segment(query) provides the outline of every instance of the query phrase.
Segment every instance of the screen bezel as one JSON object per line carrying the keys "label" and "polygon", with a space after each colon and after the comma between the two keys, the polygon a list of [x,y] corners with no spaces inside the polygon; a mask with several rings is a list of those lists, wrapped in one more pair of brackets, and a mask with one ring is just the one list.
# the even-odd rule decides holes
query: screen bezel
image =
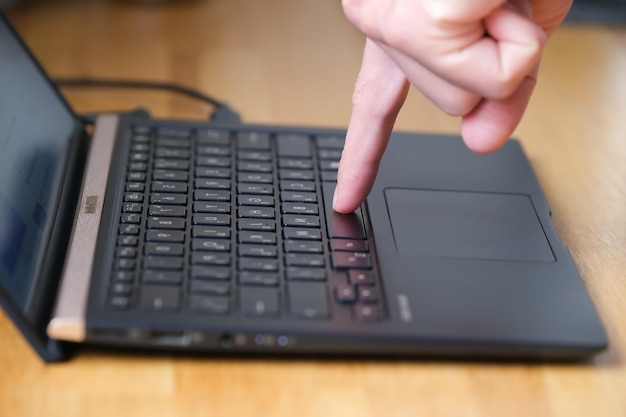
{"label": "screen bezel", "polygon": [[20,306],[0,281],[0,303],[11,319],[39,355],[46,361],[62,360],[66,354],[61,344],[48,338],[46,334],[46,327],[53,309],[68,242],[72,230],[74,213],[82,181],[82,173],[89,137],[81,121],[44,70],[31,51],[4,14],[0,11],[0,22],[29,59],[35,70],[43,79],[73,120],[74,124],[67,151],[60,163],[65,169],[60,172],[59,191],[52,201],[53,210],[50,214],[50,221],[47,225],[42,236],[43,243],[38,257],[28,302],[24,306]]}

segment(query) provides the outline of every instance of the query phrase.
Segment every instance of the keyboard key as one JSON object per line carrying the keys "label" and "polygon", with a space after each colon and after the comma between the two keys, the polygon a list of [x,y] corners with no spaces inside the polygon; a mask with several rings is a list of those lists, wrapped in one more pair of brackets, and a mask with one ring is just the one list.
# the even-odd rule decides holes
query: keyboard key
{"label": "keyboard key", "polygon": [[117,241],[117,246],[131,246],[136,247],[138,244],[138,237],[129,235],[125,235],[123,236],[118,236]]}
{"label": "keyboard key", "polygon": [[230,226],[231,222],[231,218],[230,215],[213,213],[212,214],[200,213],[195,213],[193,216],[192,221],[194,225],[207,225],[226,226]]}
{"label": "keyboard key", "polygon": [[148,167],[147,163],[143,162],[132,162],[134,163],[130,163],[128,167],[128,171],[145,172],[147,171]]}
{"label": "keyboard key", "polygon": [[128,284],[124,283],[113,283],[109,288],[109,290],[110,294],[120,296],[129,296],[132,292],[132,286]]}
{"label": "keyboard key", "polygon": [[172,205],[150,205],[148,211],[149,216],[174,217],[186,217],[186,207],[182,206]]}
{"label": "keyboard key", "polygon": [[185,219],[181,218],[161,217],[149,217],[147,223],[148,229],[158,229],[179,230],[183,230],[185,227]]}
{"label": "keyboard key", "polygon": [[308,136],[297,134],[281,134],[276,137],[277,153],[279,157],[286,157],[309,158],[313,157]]}
{"label": "keyboard key", "polygon": [[196,132],[196,139],[199,144],[213,145],[220,146],[230,146],[230,136],[229,132],[224,130],[211,129],[209,130],[200,130]]}
{"label": "keyboard key", "polygon": [[323,253],[323,247],[321,242],[311,241],[304,241],[286,240],[284,243],[284,251],[288,253]]}
{"label": "keyboard key", "polygon": [[195,180],[195,189],[209,189],[230,190],[231,188],[231,184],[230,180],[217,178],[215,179],[204,178],[200,178]]}
{"label": "keyboard key", "polygon": [[239,256],[244,257],[257,257],[272,258],[276,258],[278,254],[277,246],[265,245],[255,245],[243,244],[238,247],[238,252]]}
{"label": "keyboard key", "polygon": [[155,169],[176,170],[184,171],[188,171],[190,167],[190,162],[186,160],[182,160],[170,159],[172,160],[164,159],[155,159],[153,165]]}
{"label": "keyboard key", "polygon": [[140,295],[140,308],[143,310],[161,312],[175,311],[179,308],[180,296],[180,292],[176,287],[168,286],[146,286],[142,288]]}
{"label": "keyboard key", "polygon": [[165,138],[166,137],[161,137],[156,140],[156,146],[160,148],[174,148],[189,149],[192,143],[186,138],[188,137],[183,137],[175,139]]}
{"label": "keyboard key", "polygon": [[238,172],[244,172],[265,173],[269,173],[273,171],[273,168],[271,163],[260,162],[240,161],[237,165]]}
{"label": "keyboard key", "polygon": [[334,161],[323,160],[319,161],[319,169],[322,171],[337,171],[339,166],[339,161]]}
{"label": "keyboard key", "polygon": [[144,251],[145,255],[173,256],[182,256],[184,251],[183,249],[183,245],[179,243],[167,243],[147,243],[144,247]]}
{"label": "keyboard key", "polygon": [[229,227],[221,226],[202,226],[198,225],[192,227],[192,237],[196,238],[219,239],[229,239],[231,235],[231,230]]}
{"label": "keyboard key", "polygon": [[231,162],[230,158],[222,157],[203,156],[196,158],[196,167],[210,167],[225,168],[231,166]]}
{"label": "keyboard key", "polygon": [[160,127],[158,129],[157,136],[160,138],[169,138],[177,141],[183,141],[190,137],[191,132],[187,128],[171,127]]}
{"label": "keyboard key", "polygon": [[194,238],[191,243],[192,251],[206,251],[229,252],[231,248],[230,241],[226,240],[222,240],[202,239]]}
{"label": "keyboard key", "polygon": [[343,149],[345,140],[343,136],[338,136],[331,135],[327,136],[321,136],[317,137],[315,142],[318,149],[319,148],[330,149],[341,150]]}
{"label": "keyboard key", "polygon": [[356,304],[353,308],[354,316],[356,320],[364,322],[374,322],[379,321],[382,317],[382,312],[380,306],[376,305],[366,304]]}
{"label": "keyboard key", "polygon": [[274,232],[276,229],[276,225],[274,220],[254,219],[238,219],[238,230],[256,231],[267,232]]}
{"label": "keyboard key", "polygon": [[134,270],[136,266],[136,262],[134,259],[130,259],[122,258],[123,259],[118,259],[114,261],[113,265],[113,269],[116,271],[130,271]]}
{"label": "keyboard key", "polygon": [[261,173],[238,173],[238,179],[240,182],[253,183],[260,183],[269,184],[273,182],[273,178],[271,174]]}
{"label": "keyboard key", "polygon": [[312,160],[308,159],[300,159],[280,158],[278,161],[278,167],[284,169],[288,169],[295,170],[293,169],[304,170],[312,170],[314,165]]}
{"label": "keyboard key", "polygon": [[137,224],[141,223],[141,217],[139,214],[135,213],[124,213],[126,214],[122,214],[121,219],[120,219],[122,223]]}
{"label": "keyboard key", "polygon": [[222,190],[208,190],[206,191],[202,190],[198,190],[194,192],[194,201],[213,201],[226,202],[230,202],[231,196],[230,191]]}
{"label": "keyboard key", "polygon": [[283,191],[309,192],[315,192],[316,188],[315,183],[311,181],[284,180],[280,180],[280,190]]}
{"label": "keyboard key", "polygon": [[375,284],[376,280],[373,271],[363,270],[350,270],[348,273],[348,278],[350,283],[356,285],[371,285]]}
{"label": "keyboard key", "polygon": [[230,301],[228,297],[199,295],[194,294],[190,296],[189,304],[189,308],[192,312],[206,314],[222,315],[229,313],[230,307]]}
{"label": "keyboard key", "polygon": [[317,229],[285,228],[283,234],[285,239],[302,240],[318,240],[318,241],[322,239],[321,230]]}
{"label": "keyboard key", "polygon": [[279,172],[279,177],[281,181],[313,181],[315,178],[314,172],[311,170],[291,170],[281,169]]}
{"label": "keyboard key", "polygon": [[285,191],[280,192],[281,202],[294,202],[313,203],[317,203],[318,199],[317,198],[317,194],[310,192],[303,192]]}
{"label": "keyboard key", "polygon": [[262,206],[269,207],[267,206],[274,207],[274,198],[270,196],[258,195],[239,195],[237,198],[237,204],[240,206]]}
{"label": "keyboard key", "polygon": [[112,310],[125,310],[129,309],[130,305],[130,298],[127,296],[114,296],[109,299],[109,300],[107,304],[107,307]]}
{"label": "keyboard key", "polygon": [[338,269],[371,269],[372,266],[370,257],[368,253],[358,252],[333,252],[331,255],[331,260],[333,268]]}
{"label": "keyboard key", "polygon": [[155,157],[159,158],[168,159],[181,159],[186,160],[190,158],[190,151],[183,149],[178,149],[159,147],[155,151]]}
{"label": "keyboard key", "polygon": [[245,286],[277,286],[279,282],[278,274],[271,272],[262,272],[244,271],[239,273],[239,284]]}
{"label": "keyboard key", "polygon": [[272,185],[263,184],[247,183],[239,183],[237,186],[237,192],[240,194],[247,194],[270,195],[274,195],[274,189]]}
{"label": "keyboard key", "polygon": [[348,304],[352,303],[356,301],[357,297],[356,291],[352,285],[342,284],[337,284],[334,288],[335,295],[337,302],[341,303]]}
{"label": "keyboard key", "polygon": [[134,193],[125,193],[124,196],[124,202],[129,202],[142,203],[145,196],[141,193],[137,193],[133,192]]}
{"label": "keyboard key", "polygon": [[127,180],[130,182],[145,182],[146,180],[146,174],[142,172],[129,172],[127,175]]}
{"label": "keyboard key", "polygon": [[380,294],[377,288],[369,286],[357,286],[357,292],[359,301],[363,303],[377,303],[380,299]]}
{"label": "keyboard key", "polygon": [[128,203],[124,203],[122,207],[122,212],[125,213],[141,213],[143,208],[142,204],[138,203],[130,202]]}
{"label": "keyboard key", "polygon": [[353,213],[347,214],[336,213],[332,208],[332,201],[336,183],[325,182],[322,186],[323,195],[327,226],[327,231],[330,238],[366,239],[360,208]]}
{"label": "keyboard key", "polygon": [[318,154],[318,159],[323,160],[330,160],[339,161],[341,158],[342,152],[341,150],[331,149],[318,149],[317,156]]}
{"label": "keyboard key", "polygon": [[183,262],[182,258],[176,257],[166,257],[148,256],[143,259],[143,269],[148,270],[182,270],[183,266]]}
{"label": "keyboard key", "polygon": [[332,251],[340,251],[363,252],[368,252],[368,247],[367,242],[362,240],[340,239],[332,239],[330,242],[330,247]]}
{"label": "keyboard key", "polygon": [[115,257],[118,258],[136,258],[137,256],[137,249],[133,247],[118,247],[115,252]]}
{"label": "keyboard key", "polygon": [[283,215],[283,225],[287,227],[305,227],[320,228],[320,218],[316,216],[296,215],[288,214]]}
{"label": "keyboard key", "polygon": [[193,226],[191,229],[191,236],[196,237],[208,239],[230,239],[230,227],[222,226]]}
{"label": "keyboard key", "polygon": [[197,155],[206,156],[230,156],[230,148],[222,146],[199,146],[196,150]]}
{"label": "keyboard key", "polygon": [[237,159],[241,161],[269,162],[272,160],[272,155],[270,152],[248,151],[241,151],[237,153]]}
{"label": "keyboard key", "polygon": [[325,260],[322,255],[312,254],[302,254],[288,253],[285,258],[285,266],[302,267],[321,267],[325,266]]}
{"label": "keyboard key", "polygon": [[123,271],[113,271],[111,275],[111,281],[115,282],[119,282],[130,283],[134,281],[134,274],[129,271],[125,271],[121,270]]}
{"label": "keyboard key", "polygon": [[175,182],[157,181],[153,181],[151,187],[151,191],[159,193],[159,192],[166,193],[187,193],[188,189],[188,185],[185,183]]}
{"label": "keyboard key", "polygon": [[143,271],[141,275],[141,279],[143,283],[147,284],[158,285],[178,285],[182,283],[182,273],[177,271],[176,272],[170,271],[154,271],[151,270],[147,271]]}
{"label": "keyboard key", "polygon": [[231,276],[231,271],[229,267],[217,266],[210,266],[192,265],[189,270],[190,278],[193,280],[197,279],[202,280],[214,280],[225,281],[230,280]]}
{"label": "keyboard key", "polygon": [[130,183],[126,183],[125,190],[131,192],[144,192],[145,188],[145,184],[144,183],[136,182],[128,182]]}
{"label": "keyboard key", "polygon": [[139,234],[140,228],[137,224],[122,224],[119,229],[119,234],[122,235],[135,235],[135,236]]}
{"label": "keyboard key", "polygon": [[184,232],[176,230],[146,230],[146,242],[175,242],[182,243],[184,240]]}
{"label": "keyboard key", "polygon": [[288,286],[288,296],[290,311],[295,318],[312,319],[326,319],[330,318],[330,309],[328,301],[327,289],[325,284],[320,282],[290,282]]}
{"label": "keyboard key", "polygon": [[182,171],[168,170],[158,169],[152,172],[153,180],[170,181],[183,182],[187,182],[189,177],[188,172]]}
{"label": "keyboard key", "polygon": [[237,209],[237,214],[239,218],[252,218],[271,219],[275,219],[275,210],[272,208],[267,208],[263,207],[259,208],[251,207],[241,207]]}
{"label": "keyboard key", "polygon": [[193,211],[196,213],[231,213],[231,207],[229,203],[223,202],[194,202],[193,207]]}
{"label": "keyboard key", "polygon": [[266,316],[277,316],[279,313],[278,291],[274,289],[255,287],[245,287],[240,290],[239,296],[241,312],[246,315],[259,317]]}
{"label": "keyboard key", "polygon": [[260,150],[269,150],[270,146],[269,139],[269,134],[265,133],[257,132],[239,132],[237,136],[237,149]]}
{"label": "keyboard key", "polygon": [[187,196],[183,194],[172,194],[154,193],[150,193],[150,204],[175,205],[187,205]]}
{"label": "keyboard key", "polygon": [[238,258],[238,267],[239,271],[259,271],[274,272],[278,271],[278,261],[272,259],[258,258]]}
{"label": "keyboard key", "polygon": [[290,267],[286,269],[286,276],[288,280],[293,281],[326,281],[326,273],[324,269],[320,268],[310,268]]}
{"label": "keyboard key", "polygon": [[230,254],[226,253],[212,252],[195,252],[191,254],[191,264],[194,265],[222,266],[226,266],[230,265]]}
{"label": "keyboard key", "polygon": [[231,178],[231,173],[230,169],[226,168],[196,167],[195,174],[196,178],[220,178],[224,179]]}
{"label": "keyboard key", "polygon": [[314,215],[318,215],[319,211],[318,206],[313,204],[299,203],[281,203],[281,209],[282,213],[287,214],[297,214]]}
{"label": "keyboard key", "polygon": [[207,281],[198,280],[190,281],[189,288],[189,292],[194,293],[202,294],[223,295],[228,295],[230,292],[230,284],[225,282]]}
{"label": "keyboard key", "polygon": [[238,234],[238,242],[241,243],[264,244],[270,244],[275,245],[277,242],[277,236],[273,233],[244,231],[240,231]]}

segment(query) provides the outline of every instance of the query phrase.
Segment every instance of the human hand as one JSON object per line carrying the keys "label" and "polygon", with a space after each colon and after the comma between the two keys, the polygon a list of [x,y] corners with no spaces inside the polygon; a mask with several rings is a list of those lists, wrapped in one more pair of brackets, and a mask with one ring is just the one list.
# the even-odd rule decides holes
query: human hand
{"label": "human hand", "polygon": [[353,108],[340,165],[333,207],[338,212],[348,213],[356,209],[369,193],[398,113],[412,84],[444,112],[462,118],[461,133],[468,147],[477,152],[493,152],[504,144],[521,120],[536,82],[538,66],[546,40],[564,19],[573,0],[342,0],[346,16],[367,38],[361,67],[353,95]]}

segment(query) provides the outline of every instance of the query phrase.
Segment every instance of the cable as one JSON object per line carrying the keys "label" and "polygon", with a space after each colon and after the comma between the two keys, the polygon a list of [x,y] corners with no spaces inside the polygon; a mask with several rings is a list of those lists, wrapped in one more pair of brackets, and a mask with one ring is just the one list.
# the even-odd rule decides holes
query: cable
{"label": "cable", "polygon": [[216,99],[197,90],[176,84],[165,82],[149,81],[126,79],[111,79],[80,77],[78,78],[56,78],[52,80],[58,87],[67,88],[111,88],[130,89],[161,90],[189,96],[195,99],[212,105],[215,108],[210,117],[210,121],[227,121],[240,123],[241,119],[240,115],[224,102]]}

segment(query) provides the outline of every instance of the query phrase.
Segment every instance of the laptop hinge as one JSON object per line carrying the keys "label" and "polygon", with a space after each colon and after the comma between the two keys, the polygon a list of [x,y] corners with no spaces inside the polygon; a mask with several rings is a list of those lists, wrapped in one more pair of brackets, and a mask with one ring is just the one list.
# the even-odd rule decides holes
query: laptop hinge
{"label": "laptop hinge", "polygon": [[88,155],[84,178],[81,190],[74,224],[56,303],[55,309],[47,329],[48,336],[54,339],[77,342],[84,341],[86,332],[86,318],[87,302],[97,241],[104,203],[104,198],[119,120],[119,116],[111,114],[98,117]]}

